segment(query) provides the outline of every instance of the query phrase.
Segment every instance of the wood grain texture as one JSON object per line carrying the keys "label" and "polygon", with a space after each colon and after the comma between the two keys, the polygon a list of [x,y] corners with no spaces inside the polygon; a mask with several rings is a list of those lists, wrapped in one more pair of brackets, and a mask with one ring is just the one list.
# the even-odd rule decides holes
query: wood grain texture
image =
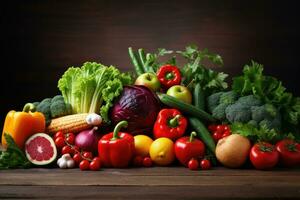
{"label": "wood grain texture", "polygon": [[78,169],[65,170],[57,169],[40,169],[14,170],[0,171],[0,199],[11,198],[19,199],[26,198],[39,198],[53,199],[57,198],[76,199],[128,199],[159,199],[163,198],[168,199],[211,199],[215,198],[222,199],[245,199],[243,198],[256,199],[267,198],[269,199],[300,198],[300,169],[277,169],[273,171],[260,171],[247,169],[241,170],[237,170],[218,168],[206,171],[191,171],[182,167],[155,167],[151,168],[113,169],[105,169],[96,172],[88,171],[83,172]]}
{"label": "wood grain texture", "polygon": [[1,69],[5,69],[5,73],[1,71],[0,85],[1,89],[0,108],[0,123],[4,120],[5,114],[11,109],[21,109],[26,102],[35,101],[58,94],[57,81],[69,66],[80,66],[86,61],[95,61],[115,65],[124,70],[133,70],[126,51],[129,46],[136,48],[144,47],[149,52],[161,47],[172,49],[183,49],[186,44],[193,43],[198,44],[200,48],[206,48],[221,55],[225,63],[223,70],[232,75],[241,73],[242,66],[252,59],[264,64],[266,73],[277,76],[293,92],[300,95],[298,74],[299,68],[298,56],[299,52],[298,46],[300,33],[298,19],[300,18],[296,1],[289,1],[289,3],[275,2],[270,0],[245,2],[235,0],[223,1],[182,0],[164,1],[159,0],[145,1],[132,0],[128,1],[109,1],[101,0],[75,1],[63,0],[59,1],[45,0],[41,1],[28,0],[24,1],[4,1],[1,7],[1,30],[0,34],[2,51],[1,56]]}

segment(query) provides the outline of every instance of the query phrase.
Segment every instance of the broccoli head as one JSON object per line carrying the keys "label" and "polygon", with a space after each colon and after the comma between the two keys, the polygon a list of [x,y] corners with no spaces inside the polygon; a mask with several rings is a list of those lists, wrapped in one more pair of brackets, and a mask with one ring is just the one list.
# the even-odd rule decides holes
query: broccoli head
{"label": "broccoli head", "polygon": [[51,112],[50,108],[51,102],[51,98],[47,98],[43,100],[36,106],[36,110],[39,112],[43,113],[45,117],[46,122],[47,126],[51,121]]}
{"label": "broccoli head", "polygon": [[212,116],[217,119],[222,121],[226,120],[226,118],[225,109],[226,109],[228,105],[226,104],[219,104],[212,112]]}
{"label": "broccoli head", "polygon": [[70,105],[65,103],[64,98],[60,95],[56,95],[58,96],[53,97],[51,101],[50,109],[51,113],[51,117],[54,118],[70,114],[71,107]]}
{"label": "broccoli head", "polygon": [[227,107],[225,110],[227,120],[232,123],[237,122],[247,123],[247,122],[251,120],[251,111],[248,106],[245,105],[240,103],[236,103],[228,106]]}
{"label": "broccoli head", "polygon": [[220,104],[224,104],[229,105],[235,103],[238,97],[238,94],[236,92],[232,91],[227,91],[229,92],[223,92],[225,93],[221,94],[219,101]]}
{"label": "broccoli head", "polygon": [[219,92],[215,93],[207,97],[207,105],[208,111],[212,113],[215,108],[219,105],[220,97],[224,92]]}
{"label": "broccoli head", "polygon": [[249,109],[253,106],[261,106],[262,104],[261,100],[260,100],[253,95],[247,95],[249,96],[244,96],[239,98],[236,103],[242,104],[243,105],[249,108]]}

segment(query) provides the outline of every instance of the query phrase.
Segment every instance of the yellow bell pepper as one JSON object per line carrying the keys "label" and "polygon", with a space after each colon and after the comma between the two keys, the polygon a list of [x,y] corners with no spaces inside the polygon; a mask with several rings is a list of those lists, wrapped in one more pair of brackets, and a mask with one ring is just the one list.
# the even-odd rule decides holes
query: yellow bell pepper
{"label": "yellow bell pepper", "polygon": [[21,112],[17,112],[13,110],[8,112],[7,116],[6,116],[2,133],[2,145],[6,147],[6,141],[4,135],[4,133],[10,134],[20,149],[24,148],[25,141],[32,135],[36,133],[44,132],[45,130],[45,119],[44,115],[40,112],[35,112],[35,108],[33,104],[29,103],[27,103]]}

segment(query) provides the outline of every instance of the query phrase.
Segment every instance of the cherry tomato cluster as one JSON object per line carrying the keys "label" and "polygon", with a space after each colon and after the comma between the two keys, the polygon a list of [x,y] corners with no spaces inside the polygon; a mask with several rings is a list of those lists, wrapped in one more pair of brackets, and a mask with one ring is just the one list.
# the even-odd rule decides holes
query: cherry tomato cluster
{"label": "cherry tomato cluster", "polygon": [[92,152],[85,151],[81,151],[79,147],[75,145],[75,134],[71,133],[64,134],[60,131],[54,135],[54,141],[58,150],[60,150],[61,154],[70,154],[75,162],[75,163],[77,167],[78,165],[81,170],[92,170],[96,171],[100,169],[101,167],[100,157],[94,157],[93,156]]}
{"label": "cherry tomato cluster", "polygon": [[138,167],[143,167],[141,166],[148,167],[152,167],[153,163],[150,157],[148,156],[144,157],[140,156],[135,156],[133,160],[133,166]]}
{"label": "cherry tomato cluster", "polygon": [[197,170],[199,169],[199,165],[202,170],[207,170],[211,168],[211,162],[207,159],[202,159],[200,162],[200,164],[198,160],[193,158],[194,159],[191,159],[188,163],[188,168],[191,170]]}
{"label": "cherry tomato cluster", "polygon": [[209,128],[209,130],[212,134],[212,136],[214,140],[216,143],[221,139],[227,136],[231,135],[231,131],[229,125],[224,124],[222,125],[209,125],[208,130]]}

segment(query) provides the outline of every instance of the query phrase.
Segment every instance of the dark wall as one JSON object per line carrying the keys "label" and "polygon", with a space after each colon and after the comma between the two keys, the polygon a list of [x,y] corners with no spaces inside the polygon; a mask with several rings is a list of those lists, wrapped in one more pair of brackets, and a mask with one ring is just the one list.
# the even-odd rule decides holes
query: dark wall
{"label": "dark wall", "polygon": [[59,93],[57,86],[57,81],[66,69],[71,66],[79,66],[86,61],[96,61],[117,66],[123,70],[129,70],[133,69],[128,58],[127,49],[130,45],[136,48],[142,47],[149,51],[162,47],[170,49],[181,49],[189,43],[196,43],[202,48],[206,48],[221,55],[225,63],[223,70],[233,76],[241,72],[242,66],[253,59],[265,65],[266,73],[276,76],[293,92],[300,96],[298,73],[299,67],[298,55],[299,33],[299,13],[297,5],[292,1],[284,1],[284,3],[274,3],[274,1],[222,1],[180,0],[166,1],[161,0],[143,1],[110,1],[106,0],[74,1],[39,0],[33,1],[28,0],[1,4],[1,83],[0,114],[1,126],[7,112],[11,109],[21,109],[24,103],[39,100]]}

